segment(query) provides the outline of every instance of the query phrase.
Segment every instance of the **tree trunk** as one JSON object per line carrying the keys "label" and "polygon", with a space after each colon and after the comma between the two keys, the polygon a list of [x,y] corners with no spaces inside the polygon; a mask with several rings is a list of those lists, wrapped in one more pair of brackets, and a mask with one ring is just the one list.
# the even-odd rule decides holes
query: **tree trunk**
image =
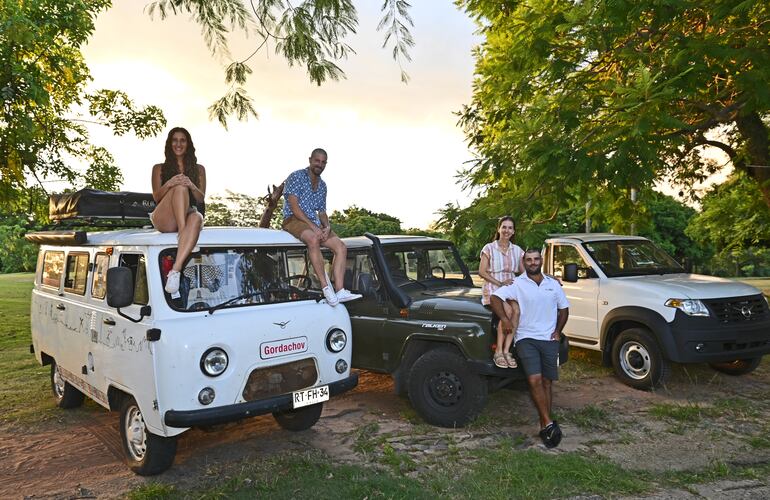
{"label": "tree trunk", "polygon": [[742,165],[742,169],[757,182],[766,204],[770,210],[770,139],[767,128],[757,112],[753,112],[746,115],[739,116],[736,120],[736,124],[740,133],[746,141],[746,151],[747,161]]}

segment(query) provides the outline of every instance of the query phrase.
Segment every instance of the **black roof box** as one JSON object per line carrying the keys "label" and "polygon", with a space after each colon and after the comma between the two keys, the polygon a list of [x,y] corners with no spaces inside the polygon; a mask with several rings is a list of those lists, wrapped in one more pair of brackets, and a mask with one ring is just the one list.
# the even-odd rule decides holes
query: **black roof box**
{"label": "black roof box", "polygon": [[149,219],[148,213],[154,210],[156,205],[151,193],[119,192],[112,192],[89,189],[83,189],[76,192],[51,195],[49,201],[49,217],[51,221],[62,221],[72,219]]}

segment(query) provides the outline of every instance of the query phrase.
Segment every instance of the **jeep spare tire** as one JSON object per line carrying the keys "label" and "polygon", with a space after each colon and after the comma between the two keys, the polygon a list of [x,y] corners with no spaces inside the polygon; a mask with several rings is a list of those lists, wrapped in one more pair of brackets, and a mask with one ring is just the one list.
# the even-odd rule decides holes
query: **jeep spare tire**
{"label": "jeep spare tire", "polygon": [[730,362],[714,363],[708,364],[715,370],[729,375],[738,376],[747,374],[755,370],[760,365],[762,358],[760,355],[759,357],[743,359],[738,359]]}
{"label": "jeep spare tire", "polygon": [[651,389],[662,384],[668,376],[670,369],[668,361],[664,358],[658,345],[651,333],[647,330],[642,328],[631,328],[620,333],[613,344],[612,353],[612,363],[618,376],[625,384],[638,389]]}
{"label": "jeep spare tire", "polygon": [[487,401],[488,393],[486,380],[472,371],[466,361],[453,347],[441,347],[430,350],[417,359],[411,369],[408,381],[408,396],[415,410],[429,424],[450,428],[464,426],[475,418],[483,409]]}

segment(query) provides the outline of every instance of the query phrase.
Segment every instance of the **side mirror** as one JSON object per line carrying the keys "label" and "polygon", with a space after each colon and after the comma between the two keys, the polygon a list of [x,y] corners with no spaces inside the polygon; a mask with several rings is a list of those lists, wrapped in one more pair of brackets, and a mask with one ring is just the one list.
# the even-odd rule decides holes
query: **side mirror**
{"label": "side mirror", "polygon": [[133,275],[130,269],[126,267],[114,267],[107,270],[107,292],[106,294],[108,306],[118,308],[127,307],[133,303],[134,296],[134,284]]}
{"label": "side mirror", "polygon": [[577,264],[573,263],[569,263],[564,266],[564,270],[562,280],[566,282],[574,283],[578,281],[578,268]]}

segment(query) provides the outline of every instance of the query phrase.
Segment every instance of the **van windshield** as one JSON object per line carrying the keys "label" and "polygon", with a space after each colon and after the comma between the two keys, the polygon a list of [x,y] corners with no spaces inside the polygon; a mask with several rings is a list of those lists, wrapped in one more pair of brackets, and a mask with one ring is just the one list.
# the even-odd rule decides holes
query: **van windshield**
{"label": "van windshield", "polygon": [[584,243],[586,249],[608,277],[636,276],[645,275],[679,273],[686,272],[683,267],[661,249],[648,240],[616,240],[612,241],[600,241]]}
{"label": "van windshield", "polygon": [[[321,295],[317,280],[308,261],[305,248],[256,248],[252,247],[238,248],[203,248],[192,256],[183,270],[180,282],[179,297],[166,296],[168,302],[175,309],[185,311],[207,310],[267,304],[292,301],[318,299]],[[164,279],[173,264],[174,250],[170,249],[160,253],[160,270]]]}

